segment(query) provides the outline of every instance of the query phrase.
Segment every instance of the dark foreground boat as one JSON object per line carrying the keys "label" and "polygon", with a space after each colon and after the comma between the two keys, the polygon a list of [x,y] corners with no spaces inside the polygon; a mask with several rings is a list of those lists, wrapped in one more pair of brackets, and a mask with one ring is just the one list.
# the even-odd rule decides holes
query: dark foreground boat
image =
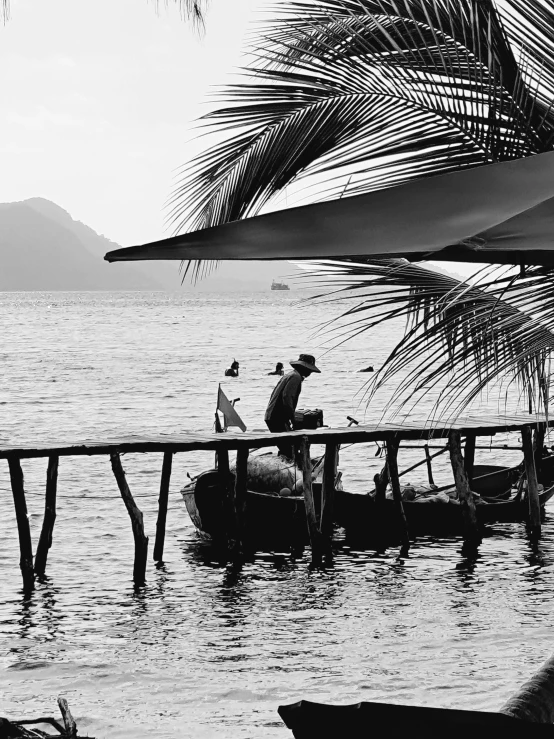
{"label": "dark foreground boat", "polygon": [[279,714],[296,739],[359,739],[363,737],[384,736],[391,739],[405,739],[409,737],[416,739],[466,739],[470,736],[474,739],[491,739],[495,737],[510,739],[525,737],[554,737],[553,724],[532,723],[501,712],[498,713],[365,702],[342,706],[321,704],[309,701],[301,701],[295,704],[278,707]]}
{"label": "dark foreground boat", "polygon": [[[308,534],[303,495],[282,496],[248,490],[246,504],[245,538],[254,548],[266,548],[278,545],[285,547],[308,543]],[[337,526],[344,528],[347,540],[368,543],[384,536],[394,539],[397,529],[397,514],[394,502],[388,499],[383,502],[381,510],[374,494],[358,494],[337,490],[335,494],[334,520]],[[215,540],[224,538],[226,534],[226,522],[232,514],[227,508],[228,504],[219,475],[214,469],[202,474],[181,491],[189,516],[200,534]],[[528,508],[527,501],[516,497],[506,500],[501,497],[510,493],[511,480],[510,471],[505,468],[496,468],[496,472],[484,478],[481,486],[475,481],[473,490],[484,489],[489,497],[479,498],[475,508],[480,525],[519,522],[526,520]],[[446,535],[461,533],[463,524],[462,509],[456,500],[445,501],[446,496],[433,496],[425,500],[403,502],[410,533]],[[313,482],[314,502],[318,516],[321,505],[321,483]],[[540,493],[541,509],[554,495],[554,486]],[[230,476],[229,485],[235,479]],[[489,478],[497,481],[494,485]]]}

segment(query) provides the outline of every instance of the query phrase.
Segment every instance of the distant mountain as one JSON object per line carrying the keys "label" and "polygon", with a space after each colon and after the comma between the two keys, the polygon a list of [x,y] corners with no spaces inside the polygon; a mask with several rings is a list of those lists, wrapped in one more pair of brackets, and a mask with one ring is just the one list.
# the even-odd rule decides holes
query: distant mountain
{"label": "distant mountain", "polygon": [[99,254],[117,246],[81,223],[74,221],[68,213],[49,201],[37,198],[28,201],[0,204],[0,291],[17,290],[157,290],[162,288],[156,280],[139,271],[132,265],[125,265],[125,270],[112,270]]}
{"label": "distant mountain", "polygon": [[44,198],[33,198],[20,202],[0,204],[0,291],[19,290],[155,290],[163,289],[208,292],[217,292],[269,290],[272,279],[297,273],[298,269],[286,262],[223,262],[214,274],[192,286],[188,280],[182,285],[178,262],[159,262],[153,261],[109,264],[103,260],[105,253],[121,246],[97,233],[90,227],[74,219],[63,208]]}

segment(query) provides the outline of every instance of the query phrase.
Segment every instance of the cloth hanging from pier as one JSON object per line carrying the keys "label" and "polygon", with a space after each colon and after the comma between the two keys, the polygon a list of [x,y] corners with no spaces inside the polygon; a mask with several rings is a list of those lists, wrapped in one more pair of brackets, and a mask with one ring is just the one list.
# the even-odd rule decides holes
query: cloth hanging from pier
{"label": "cloth hanging from pier", "polygon": [[225,428],[233,426],[239,428],[244,432],[248,429],[227,397],[219,384],[218,393],[217,410],[223,414],[225,421]]}

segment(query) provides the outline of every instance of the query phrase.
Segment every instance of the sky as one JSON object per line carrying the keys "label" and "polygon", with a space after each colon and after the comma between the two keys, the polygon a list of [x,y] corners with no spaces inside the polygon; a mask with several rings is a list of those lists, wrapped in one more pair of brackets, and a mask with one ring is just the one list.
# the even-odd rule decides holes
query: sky
{"label": "sky", "polygon": [[[160,1],[157,13],[155,0],[11,0],[11,18],[0,30],[0,62],[2,95],[0,99],[0,202],[10,202],[38,196],[54,201],[77,219],[124,247],[172,236],[165,204],[173,189],[178,168],[193,158],[203,145],[194,123],[207,108],[209,92],[229,80],[242,61],[247,28],[262,12],[267,0],[210,0],[205,33],[199,36],[191,24],[183,21],[176,6]],[[465,275],[474,271],[473,266],[455,264],[447,269]]]}
{"label": "sky", "polygon": [[98,232],[124,246],[171,236],[171,231],[164,223],[164,205],[174,186],[175,170],[193,156],[200,144],[195,138],[194,122],[205,108],[207,94],[240,64],[245,29],[264,0],[210,0],[206,32],[200,37],[188,22],[182,20],[176,7],[160,2],[158,14],[154,0],[11,0],[11,18],[0,30],[1,95],[0,100],[0,203],[40,196],[53,201]]}

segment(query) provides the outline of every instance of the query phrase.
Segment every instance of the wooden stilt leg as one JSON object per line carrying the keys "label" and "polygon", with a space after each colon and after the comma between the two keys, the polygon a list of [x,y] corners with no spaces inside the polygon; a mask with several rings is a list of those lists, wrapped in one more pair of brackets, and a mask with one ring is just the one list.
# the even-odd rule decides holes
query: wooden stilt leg
{"label": "wooden stilt leg", "polygon": [[464,467],[470,487],[473,479],[473,473],[475,456],[476,436],[474,433],[467,433],[464,452]]}
{"label": "wooden stilt leg", "polygon": [[309,452],[309,442],[308,437],[302,436],[300,440],[299,449],[299,461],[303,474],[303,490],[307,522],[312,552],[312,564],[318,567],[321,563],[321,534],[318,526],[313,496],[312,483],[312,475],[311,462]]}
{"label": "wooden stilt leg", "polygon": [[533,435],[533,448],[535,467],[536,475],[538,482],[541,482],[542,476],[542,462],[544,442],[546,430],[546,424],[538,423]]}
{"label": "wooden stilt leg", "polygon": [[475,505],[464,466],[464,462],[461,449],[461,436],[459,431],[451,431],[449,435],[449,452],[459,500],[462,508],[463,522],[464,529],[463,534],[466,546],[475,547],[481,543],[481,539],[476,516]]}
{"label": "wooden stilt leg", "polygon": [[424,444],[424,450],[426,459],[426,463],[428,476],[428,480],[430,485],[434,485],[434,481],[432,469],[432,458],[430,454],[428,444]]}
{"label": "wooden stilt leg", "polygon": [[329,559],[332,555],[332,542],[334,515],[335,481],[338,451],[338,445],[334,443],[327,443],[325,449],[325,454],[323,472],[320,528],[322,537],[322,546],[325,556]]}
{"label": "wooden stilt leg", "polygon": [[19,457],[9,456],[8,461],[19,537],[20,551],[20,567],[23,579],[23,584],[25,589],[32,589],[34,585],[33,559],[32,544],[24,488],[24,479]]}
{"label": "wooden stilt leg", "polygon": [[388,465],[386,461],[380,473],[374,475],[375,493],[375,524],[374,528],[375,538],[375,543],[377,551],[384,551],[387,546],[386,500],[386,489],[389,482],[389,470]]}
{"label": "wooden stilt leg", "polygon": [[156,527],[156,536],[153,557],[153,561],[162,561],[164,548],[169,491],[173,456],[172,452],[165,452],[163,459],[160,488],[158,507],[158,515]]}
{"label": "wooden stilt leg", "polygon": [[541,533],[541,517],[538,486],[534,458],[534,454],[532,440],[532,433],[530,427],[525,427],[521,429],[527,483],[527,487],[529,506],[529,517],[528,521],[530,534],[535,537],[540,537]]}
{"label": "wooden stilt leg", "polygon": [[45,573],[46,564],[49,550],[52,544],[52,538],[54,525],[56,517],[56,508],[57,486],[59,457],[54,455],[49,457],[47,472],[45,503],[45,509],[42,528],[35,558],[34,569],[35,573],[38,577],[42,577]]}
{"label": "wooden stilt leg", "polygon": [[245,547],[246,523],[247,483],[247,475],[249,451],[248,447],[240,447],[237,449],[236,462],[236,472],[234,494],[234,506],[236,526],[236,537],[237,547],[240,552],[243,552]]}
{"label": "wooden stilt leg", "polygon": [[231,489],[230,480],[229,449],[221,448],[218,452],[218,457],[217,468],[220,476],[223,493],[223,508],[225,517],[221,543],[222,548],[229,550],[233,550],[235,546],[236,540],[234,500],[234,491]]}
{"label": "wooden stilt leg", "polygon": [[409,552],[409,536],[407,522],[403,506],[399,478],[397,458],[399,445],[399,441],[395,438],[386,442],[387,462],[395,506],[396,506],[398,523],[400,531],[401,545],[401,556],[407,556]]}
{"label": "wooden stilt leg", "polygon": [[119,453],[111,453],[110,458],[113,472],[115,477],[123,500],[131,520],[135,546],[133,577],[135,585],[141,586],[145,584],[145,575],[147,558],[148,542],[148,538],[144,533],[143,514],[137,506],[129,488],[121,462]]}

